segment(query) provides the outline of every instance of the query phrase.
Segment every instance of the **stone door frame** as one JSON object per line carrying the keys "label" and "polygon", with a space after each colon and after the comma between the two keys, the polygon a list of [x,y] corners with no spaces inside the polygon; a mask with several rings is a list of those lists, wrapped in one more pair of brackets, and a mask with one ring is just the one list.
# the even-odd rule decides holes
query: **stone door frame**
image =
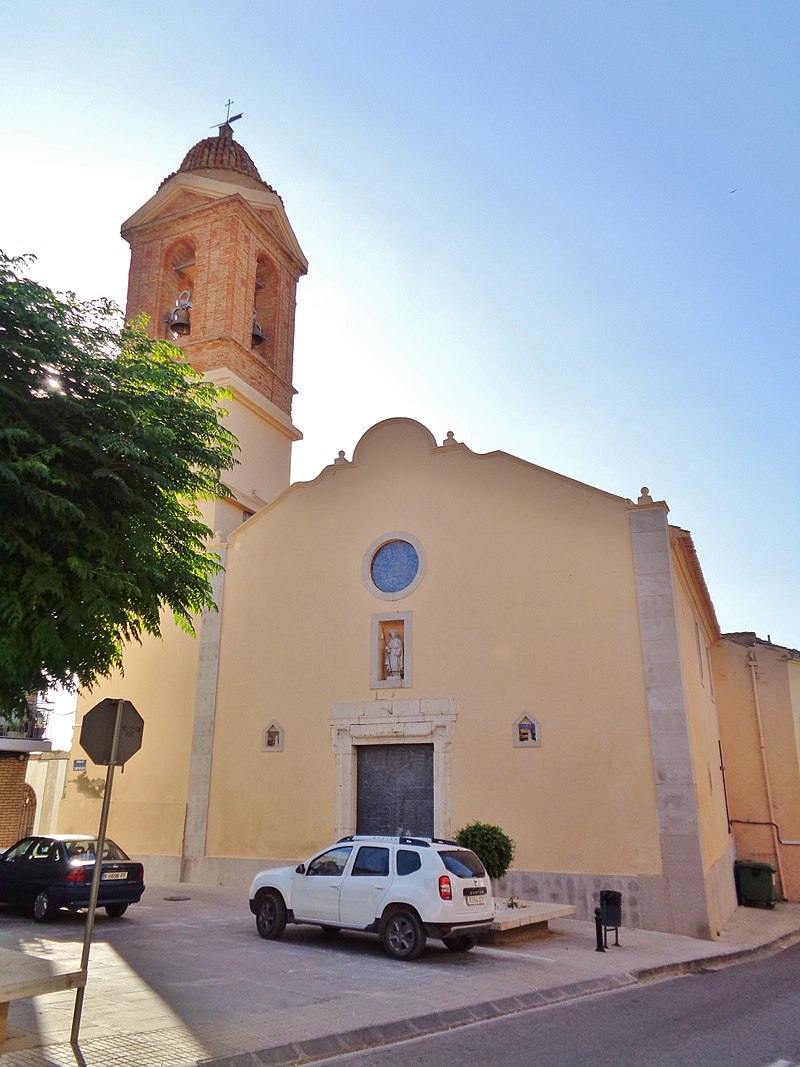
{"label": "stone door frame", "polygon": [[433,784],[434,836],[448,838],[451,834],[451,802],[452,752],[457,714],[456,703],[452,698],[414,700],[385,700],[360,703],[339,703],[331,705],[331,735],[336,767],[335,833],[336,839],[356,833],[357,809],[357,746],[375,744],[429,743],[433,745]]}

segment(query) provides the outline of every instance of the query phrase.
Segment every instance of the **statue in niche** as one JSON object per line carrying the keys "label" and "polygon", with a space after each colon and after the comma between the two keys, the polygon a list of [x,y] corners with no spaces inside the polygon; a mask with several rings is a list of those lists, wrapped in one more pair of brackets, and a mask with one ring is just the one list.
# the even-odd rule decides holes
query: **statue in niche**
{"label": "statue in niche", "polygon": [[401,680],[403,676],[403,643],[399,635],[399,631],[395,629],[389,630],[389,638],[386,644],[384,659],[386,681],[394,679]]}

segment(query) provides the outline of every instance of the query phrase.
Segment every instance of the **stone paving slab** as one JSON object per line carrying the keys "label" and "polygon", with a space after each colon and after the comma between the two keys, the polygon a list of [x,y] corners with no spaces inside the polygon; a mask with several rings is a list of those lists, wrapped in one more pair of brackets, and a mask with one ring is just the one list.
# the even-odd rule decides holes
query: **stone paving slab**
{"label": "stone paving slab", "polygon": [[[622,928],[619,947],[596,953],[594,924],[571,919],[554,919],[547,939],[503,948],[481,946],[466,955],[452,954],[433,941],[421,959],[408,965],[388,959],[374,936],[344,934],[331,941],[314,928],[290,927],[279,943],[258,938],[243,889],[181,885],[180,892],[191,899],[174,903],[175,886],[151,886],[142,904],[130,909],[125,920],[114,922],[97,917],[78,1061],[68,1043],[74,994],[61,993],[11,1005],[8,1042],[0,1059],[0,1067],[118,1067],[244,1067],[312,1062],[316,1058],[542,1006],[696,968],[716,966],[800,940],[800,906],[783,904],[772,911],[739,908],[720,939],[713,942]],[[0,947],[28,952],[66,965],[79,957],[84,922],[74,915],[44,927],[0,909]]]}

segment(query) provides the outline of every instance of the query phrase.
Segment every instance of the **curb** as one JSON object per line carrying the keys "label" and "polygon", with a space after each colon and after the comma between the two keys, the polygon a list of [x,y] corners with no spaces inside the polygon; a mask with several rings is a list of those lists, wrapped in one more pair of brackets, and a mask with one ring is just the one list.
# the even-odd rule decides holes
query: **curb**
{"label": "curb", "polygon": [[488,1020],[532,1010],[579,997],[613,990],[637,984],[632,974],[621,974],[506,998],[442,1012],[436,1012],[392,1023],[360,1028],[324,1037],[229,1056],[198,1061],[198,1067],[281,1067],[309,1063],[330,1057],[388,1045]]}
{"label": "curb", "polygon": [[657,980],[663,977],[679,976],[685,974],[694,974],[717,970],[744,962],[768,957],[800,943],[800,929],[780,936],[772,941],[747,949],[739,950],[672,964],[661,965],[631,972],[637,982],[645,982]]}
{"label": "curb", "polygon": [[346,1054],[368,1050],[477,1023],[537,1009],[589,995],[608,992],[669,977],[702,973],[773,955],[800,942],[800,929],[759,946],[671,964],[666,964],[492,1001],[488,1001],[449,1011],[435,1012],[396,1022],[359,1028],[327,1036],[216,1058],[199,1060],[196,1067],[291,1067]]}

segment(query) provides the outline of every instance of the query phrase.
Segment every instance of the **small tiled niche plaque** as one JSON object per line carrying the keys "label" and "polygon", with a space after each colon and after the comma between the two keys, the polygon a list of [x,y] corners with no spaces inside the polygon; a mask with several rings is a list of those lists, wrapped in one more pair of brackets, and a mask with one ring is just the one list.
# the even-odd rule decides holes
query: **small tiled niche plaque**
{"label": "small tiled niche plaque", "polygon": [[283,750],[284,732],[278,721],[273,720],[263,730],[261,736],[261,752],[279,752]]}
{"label": "small tiled niche plaque", "polygon": [[516,719],[513,725],[513,743],[515,747],[523,747],[525,748],[541,746],[541,730],[539,722],[525,711],[520,717]]}
{"label": "small tiled niche plaque", "polygon": [[377,689],[410,687],[412,674],[411,612],[378,614],[372,615],[371,658],[371,688]]}

